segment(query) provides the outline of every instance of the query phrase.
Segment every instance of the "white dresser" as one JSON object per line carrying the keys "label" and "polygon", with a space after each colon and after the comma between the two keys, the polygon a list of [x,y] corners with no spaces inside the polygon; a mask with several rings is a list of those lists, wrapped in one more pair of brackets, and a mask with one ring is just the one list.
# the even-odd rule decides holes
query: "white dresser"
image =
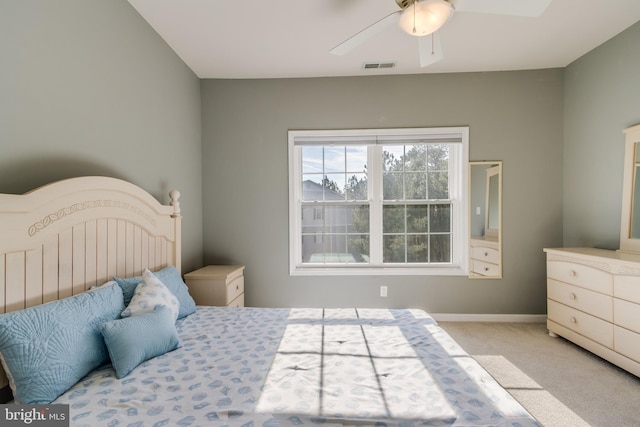
{"label": "white dresser", "polygon": [[561,336],[640,377],[640,255],[608,250],[589,248],[544,249],[547,254],[547,287],[548,315],[547,326],[550,334]]}

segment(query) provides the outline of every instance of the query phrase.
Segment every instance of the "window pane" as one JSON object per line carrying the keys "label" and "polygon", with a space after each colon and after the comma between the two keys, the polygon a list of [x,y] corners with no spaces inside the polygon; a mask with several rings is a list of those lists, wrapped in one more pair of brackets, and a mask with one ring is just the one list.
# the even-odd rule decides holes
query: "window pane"
{"label": "window pane", "polygon": [[383,196],[384,200],[404,200],[404,194],[403,173],[384,173],[383,178]]}
{"label": "window pane", "polygon": [[318,253],[322,254],[324,251],[324,245],[323,241],[322,234],[318,233],[319,234],[302,234],[302,240],[301,238],[302,246],[301,245],[302,253],[302,257],[301,262],[305,263],[310,261],[311,255]]}
{"label": "window pane", "polygon": [[413,146],[405,146],[404,166],[406,172],[423,172],[427,170],[427,145],[415,145]]}
{"label": "window pane", "polygon": [[429,262],[428,239],[428,235],[408,235],[407,238],[408,245],[407,246],[407,262],[412,263],[424,263]]}
{"label": "window pane", "polygon": [[368,151],[366,146],[347,146],[346,149],[346,171],[349,173],[362,173],[366,172],[367,168],[367,159]]}
{"label": "window pane", "polygon": [[404,146],[383,146],[383,171],[403,171]]}
{"label": "window pane", "polygon": [[405,235],[385,235],[383,238],[383,262],[388,263],[405,263]]}
{"label": "window pane", "polygon": [[435,205],[430,205],[430,231],[433,233],[443,232],[447,233],[451,231],[451,206],[448,204],[439,204]]}
{"label": "window pane", "polygon": [[428,216],[429,206],[425,205],[407,205],[407,233],[428,233]]}
{"label": "window pane", "polygon": [[343,191],[345,187],[345,175],[342,173],[332,173],[330,174],[326,174],[323,180],[324,194],[324,200],[344,200],[345,196]]}
{"label": "window pane", "polygon": [[369,233],[370,228],[369,205],[358,205],[356,206],[348,206],[349,211],[348,214],[351,220],[347,222],[347,231],[350,233]]}
{"label": "window pane", "polygon": [[348,178],[346,188],[346,198],[349,200],[368,200],[367,185],[367,175],[363,173],[354,173]]}
{"label": "window pane", "polygon": [[438,262],[451,262],[451,236],[448,234],[441,235],[430,235],[430,262],[434,263]]}
{"label": "window pane", "polygon": [[302,225],[302,263],[369,263],[370,246],[369,227],[369,205],[352,205],[336,206],[325,205],[321,207],[315,206],[303,206]]}
{"label": "window pane", "polygon": [[444,171],[448,170],[449,160],[449,145],[428,145],[428,170],[433,171]]}
{"label": "window pane", "polygon": [[405,233],[405,206],[383,206],[383,233]]}
{"label": "window pane", "polygon": [[428,175],[428,199],[448,199],[449,195],[448,172],[430,172]]}
{"label": "window pane", "polygon": [[346,211],[346,207],[342,206],[325,206],[325,226],[324,233],[346,233],[347,226]]}
{"label": "window pane", "polygon": [[361,263],[369,263],[370,259],[369,257],[370,253],[370,239],[369,235],[347,235],[347,249],[348,253],[353,257],[354,262]]}
{"label": "window pane", "polygon": [[302,199],[305,201],[318,201],[323,200],[323,174],[303,174],[302,189]]}
{"label": "window pane", "polygon": [[409,173],[405,174],[405,194],[407,200],[423,200],[427,198],[427,175],[423,172],[418,173]]}
{"label": "window pane", "polygon": [[304,146],[306,147],[302,147],[302,174],[314,173],[323,174],[323,147]]}
{"label": "window pane", "polygon": [[347,147],[341,146],[334,147],[324,147],[324,173],[339,172],[346,172],[346,167],[345,148]]}

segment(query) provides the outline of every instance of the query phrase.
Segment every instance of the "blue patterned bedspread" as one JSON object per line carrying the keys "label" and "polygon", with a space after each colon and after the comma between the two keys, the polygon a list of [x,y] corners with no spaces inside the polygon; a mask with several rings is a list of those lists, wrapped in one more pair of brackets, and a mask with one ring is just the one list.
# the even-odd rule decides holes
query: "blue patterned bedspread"
{"label": "blue patterned bedspread", "polygon": [[540,426],[526,410],[448,336],[426,312],[419,310],[354,309],[283,309],[198,307],[197,312],[177,322],[181,345],[179,349],[143,363],[120,381],[109,364],[90,374],[53,403],[70,404],[71,426],[154,426],[242,426],[261,427],[333,425],[422,426]]}

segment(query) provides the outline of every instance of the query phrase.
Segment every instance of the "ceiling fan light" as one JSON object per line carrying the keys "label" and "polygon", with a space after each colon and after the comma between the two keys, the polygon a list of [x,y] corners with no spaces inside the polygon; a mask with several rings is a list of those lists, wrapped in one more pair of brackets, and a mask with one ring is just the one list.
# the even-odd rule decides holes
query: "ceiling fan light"
{"label": "ceiling fan light", "polygon": [[399,22],[400,27],[408,34],[416,36],[424,36],[432,33],[440,29],[452,15],[454,11],[453,7],[447,0],[417,0],[403,11],[400,17]]}

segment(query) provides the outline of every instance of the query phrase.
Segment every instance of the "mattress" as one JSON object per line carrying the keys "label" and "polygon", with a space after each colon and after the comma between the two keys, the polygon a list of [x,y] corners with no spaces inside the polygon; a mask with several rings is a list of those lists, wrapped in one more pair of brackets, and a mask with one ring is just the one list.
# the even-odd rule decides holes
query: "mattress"
{"label": "mattress", "polygon": [[117,379],[111,365],[105,365],[94,371],[53,402],[70,406],[71,426],[308,426],[357,425],[400,426],[539,426],[535,419],[441,329],[430,315],[420,310],[361,309],[300,309],[199,307],[195,313],[176,322],[181,344],[178,349],[142,363],[126,377]]}

